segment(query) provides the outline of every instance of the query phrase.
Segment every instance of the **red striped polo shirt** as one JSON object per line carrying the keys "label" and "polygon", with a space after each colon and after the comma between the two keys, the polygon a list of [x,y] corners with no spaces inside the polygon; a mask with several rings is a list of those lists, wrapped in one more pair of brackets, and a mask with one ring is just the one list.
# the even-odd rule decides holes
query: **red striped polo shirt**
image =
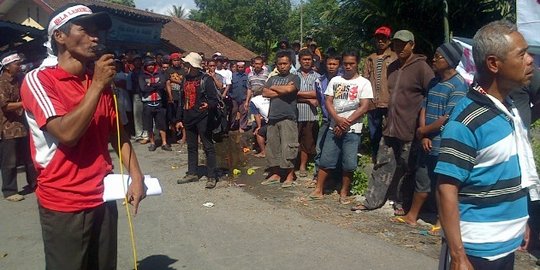
{"label": "red striped polo shirt", "polygon": [[38,173],[38,186],[36,193],[40,205],[48,209],[64,212],[75,212],[96,207],[103,203],[103,178],[112,171],[112,164],[108,149],[110,135],[116,131],[115,124],[116,116],[111,89],[107,89],[103,91],[92,119],[85,133],[75,146],[71,147],[61,144],[54,136],[47,132],[45,126],[49,119],[62,116],[74,110],[84,97],[91,82],[91,76],[87,75],[86,84],[77,77],[63,70],[58,66],[33,70],[27,74],[21,88],[21,97],[30,129],[31,154]]}

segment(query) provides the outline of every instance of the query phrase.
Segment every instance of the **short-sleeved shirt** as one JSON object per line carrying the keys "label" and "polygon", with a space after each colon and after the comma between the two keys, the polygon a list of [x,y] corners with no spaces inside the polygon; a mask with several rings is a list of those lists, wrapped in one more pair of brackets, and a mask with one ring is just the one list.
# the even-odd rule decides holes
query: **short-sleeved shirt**
{"label": "short-sleeved shirt", "polygon": [[[370,81],[360,75],[356,78],[348,80],[339,75],[330,80],[326,89],[325,95],[333,97],[333,104],[338,116],[347,118],[357,110],[360,104],[360,99],[369,99],[373,98],[373,93]],[[348,132],[357,133],[361,133],[362,127],[362,119],[357,119],[350,127]],[[330,127],[335,126],[335,120],[331,119]]]}
{"label": "short-sleeved shirt", "polygon": [[2,110],[2,114],[0,114],[0,139],[10,139],[19,138],[27,136],[27,130],[25,126],[24,111],[22,108],[14,111],[10,111],[4,110],[8,103],[20,102],[20,95],[17,78],[15,77],[11,78],[7,73],[3,73],[0,77],[0,110]]}
{"label": "short-sleeved shirt", "polygon": [[[425,120],[425,124],[429,125],[438,120],[442,116],[449,115],[459,100],[465,96],[468,91],[469,86],[464,79],[458,72],[457,74],[445,81],[441,82],[439,78],[435,78],[431,85],[435,85],[428,90],[427,96],[423,104],[426,113]],[[428,135],[428,136],[432,141],[432,149],[429,154],[434,156],[438,155],[440,143],[440,131],[438,131]]]}
{"label": "short-sleeved shirt", "polygon": [[216,70],[216,74],[217,73],[224,77],[224,82],[225,86],[227,85],[231,85],[232,83],[232,72],[230,70],[224,69],[220,69],[222,70]]}
{"label": "short-sleeved shirt", "polygon": [[263,95],[258,95],[260,96],[253,97],[250,101],[250,106],[251,112],[255,114],[259,114],[264,118],[265,122],[268,122],[268,115],[270,104],[270,99],[262,96]]}
{"label": "short-sleeved shirt", "polygon": [[115,125],[116,117],[111,89],[103,90],[92,119],[87,129],[75,146],[71,147],[63,144],[45,129],[48,121],[54,118],[63,116],[71,112],[80,104],[92,82],[90,75],[86,75],[86,82],[56,66],[33,70],[27,74],[21,88],[21,94],[26,116],[31,132],[31,154],[38,173],[38,186],[36,193],[40,205],[48,209],[63,212],[74,212],[97,207],[103,203],[103,193],[104,189],[103,180],[106,175],[112,172],[112,163],[108,148],[110,136],[116,131]]}
{"label": "short-sleeved shirt", "polygon": [[[167,79],[167,80],[171,80],[171,78],[173,78],[178,81],[183,82],[185,76],[184,73],[183,69],[179,67],[178,68],[171,66],[165,72]],[[182,83],[178,84],[171,81],[171,85],[172,95],[174,100],[178,100],[179,98],[180,93],[182,89]]]}
{"label": "short-sleeved shirt", "polygon": [[245,100],[247,96],[248,82],[248,78],[247,74],[243,73],[235,72],[233,75],[232,80],[232,84],[229,92],[229,96],[233,99],[238,102],[241,102]]}
{"label": "short-sleeved shirt", "polygon": [[[318,120],[317,110],[315,106],[311,106],[309,103],[297,102],[298,114],[298,122],[314,121]],[[300,78],[301,83],[299,92],[315,91],[315,86],[316,80],[321,76],[316,72],[312,70],[307,73],[300,71],[299,70],[298,75]]]}
{"label": "short-sleeved shirt", "polygon": [[300,87],[300,79],[297,75],[293,74],[282,75],[278,74],[278,75],[270,77],[266,83],[266,87],[269,88],[274,85],[288,85],[291,81],[296,88],[296,91],[283,95],[271,98],[270,100],[269,117],[269,122],[275,122],[286,119],[292,120],[296,121],[297,117],[297,93]]}
{"label": "short-sleeved shirt", "polygon": [[254,69],[249,73],[248,78],[248,89],[251,89],[253,92],[253,96],[256,96],[262,94],[262,90],[269,76],[269,72],[268,70],[263,68],[258,74]]}
{"label": "short-sleeved shirt", "polygon": [[[450,115],[448,122],[444,127],[441,134],[441,144],[435,173],[447,176],[456,180],[458,184],[458,197],[461,234],[466,254],[491,260],[503,257],[515,251],[521,244],[523,238],[528,217],[527,204],[527,190],[521,187],[521,174],[517,151],[516,139],[512,121],[506,114],[496,107],[488,97],[471,88],[465,97],[460,100]],[[511,101],[507,100],[506,105],[513,108]]]}

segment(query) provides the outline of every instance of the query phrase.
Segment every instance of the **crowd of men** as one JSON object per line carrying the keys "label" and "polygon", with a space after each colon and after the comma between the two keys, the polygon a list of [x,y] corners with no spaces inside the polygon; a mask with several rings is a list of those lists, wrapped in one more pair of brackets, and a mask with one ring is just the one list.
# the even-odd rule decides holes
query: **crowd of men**
{"label": "crowd of men", "polygon": [[[148,145],[148,151],[172,151],[171,142],[187,145],[189,169],[177,184],[199,181],[198,148],[201,143],[206,155],[207,176],[206,188],[214,188],[219,179],[214,138],[233,132],[253,134],[257,151],[254,157],[266,159],[268,174],[261,184],[291,188],[298,184],[297,177],[306,178],[313,191],[306,197],[313,201],[324,199],[327,179],[337,175],[340,181],[339,204],[351,204],[357,200],[349,195],[353,174],[357,168],[362,129],[368,128],[374,166],[369,179],[365,199],[350,209],[356,211],[370,211],[381,207],[390,199],[394,208],[393,222],[416,226],[420,211],[430,195],[437,194],[439,220],[428,232],[434,235],[444,231],[441,269],[513,269],[515,251],[528,241],[529,233],[537,224],[526,225],[529,215],[527,204],[536,205],[540,184],[531,149],[529,127],[537,118],[537,104],[540,75],[527,51],[527,44],[515,26],[505,21],[495,21],[481,28],[474,37],[473,52],[477,70],[474,83],[470,86],[456,70],[464,50],[455,42],[440,44],[431,60],[415,52],[415,35],[409,30],[393,32],[384,25],[374,31],[375,51],[362,61],[357,51],[349,50],[339,53],[330,47],[323,55],[311,36],[303,48],[299,41],[280,40],[274,64],[269,66],[265,55],[246,61],[230,61],[218,51],[209,58],[198,52],[140,55],[131,50],[121,55],[98,54],[98,32],[109,29],[112,22],[106,13],[95,13],[82,5],[67,5],[51,15],[48,31],[54,61],[22,75],[20,55],[13,51],[1,57],[0,96],[2,193],[9,202],[24,200],[17,190],[16,165],[25,164],[29,191],[37,190],[47,266],[56,269],[71,269],[75,265],[111,267],[115,263],[117,204],[102,202],[102,179],[112,168],[107,146],[110,141],[116,151],[126,157],[124,164],[133,180],[128,193],[129,202],[136,206],[145,197],[140,169],[129,139]],[[78,228],[89,222],[96,234],[82,239],[88,249],[73,244],[84,233]],[[312,178],[307,178],[310,160],[316,165]],[[116,129],[113,121],[119,117],[126,131]],[[414,183],[414,191],[406,189],[407,178]],[[115,109],[113,93],[120,105]],[[363,125],[366,114],[368,126]]]}

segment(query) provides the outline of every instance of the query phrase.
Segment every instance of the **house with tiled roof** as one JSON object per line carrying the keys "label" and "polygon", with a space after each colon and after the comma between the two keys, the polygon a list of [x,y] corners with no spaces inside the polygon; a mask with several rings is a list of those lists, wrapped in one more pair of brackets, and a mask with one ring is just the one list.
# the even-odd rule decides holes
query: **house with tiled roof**
{"label": "house with tiled roof", "polygon": [[174,51],[186,52],[190,51],[201,52],[208,56],[220,52],[232,60],[248,60],[256,55],[241,45],[207,26],[203,23],[162,15],[147,11],[107,2],[94,0],[0,0],[0,20],[31,26],[38,29],[44,29],[50,14],[56,9],[68,3],[79,3],[89,6],[94,12],[105,11],[111,15],[113,25],[106,38],[106,46],[114,51],[121,52],[131,49],[135,49],[141,52],[148,51],[162,51],[167,53]]}

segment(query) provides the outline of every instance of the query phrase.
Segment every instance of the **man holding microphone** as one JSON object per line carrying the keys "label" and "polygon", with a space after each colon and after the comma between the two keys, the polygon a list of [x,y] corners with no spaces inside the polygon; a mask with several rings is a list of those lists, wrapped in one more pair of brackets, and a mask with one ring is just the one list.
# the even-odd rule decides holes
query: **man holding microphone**
{"label": "man holding microphone", "polygon": [[[47,269],[116,269],[117,247],[117,211],[116,202],[103,202],[104,178],[113,168],[107,145],[110,141],[117,153],[121,152],[132,181],[127,192],[128,200],[136,214],[139,203],[145,196],[142,173],[127,134],[116,128],[116,113],[110,84],[116,72],[112,55],[106,54],[100,57],[98,32],[109,30],[112,21],[106,12],[93,13],[87,6],[70,4],[58,9],[51,15],[48,26],[49,45],[59,61],[57,65],[37,69],[26,75],[21,90],[23,105],[30,128],[32,157],[38,173],[37,193]],[[93,71],[86,68],[95,61],[95,67]]]}

